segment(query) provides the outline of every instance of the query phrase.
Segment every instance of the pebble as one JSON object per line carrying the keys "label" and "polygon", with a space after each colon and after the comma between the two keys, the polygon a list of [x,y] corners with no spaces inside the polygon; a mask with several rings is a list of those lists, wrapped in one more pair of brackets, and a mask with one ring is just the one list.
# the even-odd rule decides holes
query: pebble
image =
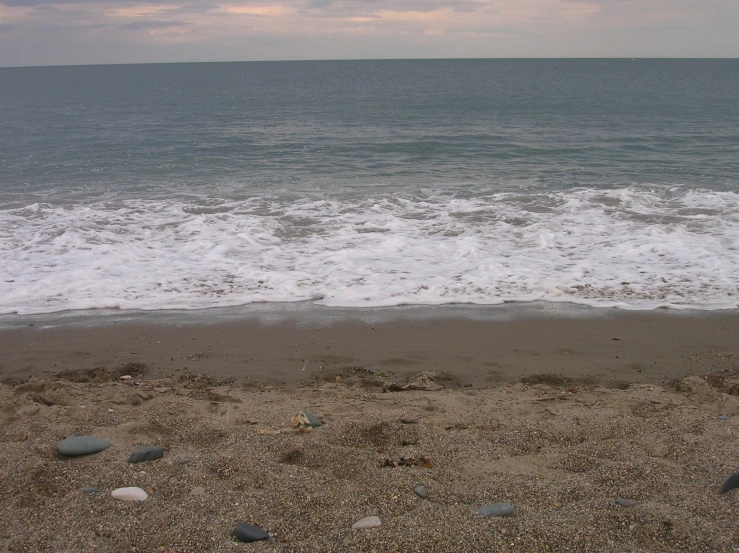
{"label": "pebble", "polygon": [[90,487],[83,487],[82,490],[84,493],[93,494],[98,492],[98,489]]}
{"label": "pebble", "polygon": [[251,542],[269,539],[269,534],[260,528],[246,523],[241,523],[236,526],[233,532],[237,539],[243,542]]}
{"label": "pebble", "polygon": [[730,417],[727,415],[722,415],[717,418],[721,421],[725,421],[729,419]]}
{"label": "pebble", "polygon": [[186,457],[181,457],[177,459],[177,464],[186,464],[192,461],[192,458],[188,457],[184,456]]}
{"label": "pebble", "polygon": [[60,454],[67,456],[79,456],[97,453],[106,449],[112,445],[110,441],[91,436],[72,436],[60,441],[57,445],[57,449]]}
{"label": "pebble", "polygon": [[511,516],[514,511],[514,507],[507,503],[499,502],[482,507],[476,510],[475,514],[498,517],[501,516]]}
{"label": "pebble", "polygon": [[735,488],[739,487],[739,473],[733,473],[725,480],[721,486],[720,491],[721,495],[722,494],[726,493]]}
{"label": "pebble", "polygon": [[428,490],[423,486],[415,486],[414,491],[419,497],[424,498],[424,499],[428,497]]}
{"label": "pebble", "polygon": [[352,525],[352,529],[368,529],[377,528],[381,526],[381,519],[377,516],[369,516],[359,520]]}
{"label": "pebble", "polygon": [[630,507],[631,505],[631,501],[624,499],[617,499],[616,498],[615,503],[624,507]]}
{"label": "pebble", "polygon": [[194,487],[189,493],[190,496],[199,496],[204,494],[205,492],[205,488],[201,487]]}
{"label": "pebble", "polygon": [[148,499],[148,495],[143,489],[136,487],[125,487],[116,489],[111,492],[111,496],[116,499],[124,501],[144,501]]}
{"label": "pebble", "polygon": [[128,459],[128,463],[136,463],[155,460],[164,456],[164,448],[161,446],[147,446],[135,450],[130,455]]}
{"label": "pebble", "polygon": [[312,413],[310,412],[306,411],[303,413],[312,427],[317,427],[322,425],[322,423],[318,417]]}

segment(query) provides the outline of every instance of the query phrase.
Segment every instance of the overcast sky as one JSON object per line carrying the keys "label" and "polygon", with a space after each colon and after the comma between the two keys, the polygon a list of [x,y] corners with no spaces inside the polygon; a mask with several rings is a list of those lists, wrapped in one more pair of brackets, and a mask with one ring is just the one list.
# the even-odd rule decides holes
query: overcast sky
{"label": "overcast sky", "polygon": [[156,62],[310,59],[485,57],[739,57],[739,0],[211,0],[0,0],[0,66]]}

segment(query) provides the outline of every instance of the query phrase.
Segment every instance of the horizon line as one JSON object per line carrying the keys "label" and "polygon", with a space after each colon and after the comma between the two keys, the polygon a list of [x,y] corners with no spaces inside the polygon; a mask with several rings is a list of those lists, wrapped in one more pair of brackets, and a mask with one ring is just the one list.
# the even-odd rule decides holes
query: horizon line
{"label": "horizon line", "polygon": [[297,63],[330,62],[425,61],[537,61],[578,60],[626,61],[665,60],[738,60],[739,57],[706,57],[664,56],[660,57],[644,56],[616,56],[610,57],[566,56],[564,57],[455,57],[441,58],[437,57],[385,58],[333,58],[299,59],[247,60],[219,60],[197,61],[169,61],[90,63],[49,64],[29,65],[0,65],[0,69],[48,68],[57,67],[95,67],[141,65],[208,64],[265,63]]}

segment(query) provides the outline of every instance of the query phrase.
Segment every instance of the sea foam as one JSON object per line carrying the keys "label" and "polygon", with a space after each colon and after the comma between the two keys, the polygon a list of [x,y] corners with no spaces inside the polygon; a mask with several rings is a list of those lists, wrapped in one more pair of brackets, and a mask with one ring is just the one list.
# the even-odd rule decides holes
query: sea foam
{"label": "sea foam", "polygon": [[0,210],[0,313],[24,314],[95,308],[144,309],[193,309],[263,302],[313,301],[327,306],[364,307],[410,304],[491,304],[540,300],[632,309],[678,308],[727,309],[739,306],[739,193],[671,187],[632,186],[627,188],[461,194],[427,192],[400,196],[378,193],[365,197],[295,199],[273,195],[236,200],[220,198],[161,200],[134,200],[60,205],[37,204]]}

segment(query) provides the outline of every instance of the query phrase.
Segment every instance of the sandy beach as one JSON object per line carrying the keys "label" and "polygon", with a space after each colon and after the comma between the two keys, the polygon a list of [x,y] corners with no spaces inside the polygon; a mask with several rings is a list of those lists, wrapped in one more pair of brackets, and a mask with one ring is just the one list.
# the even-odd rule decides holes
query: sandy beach
{"label": "sandy beach", "polygon": [[[733,312],[678,314],[617,312],[605,317],[545,317],[504,320],[439,319],[325,322],[284,321],[270,324],[252,320],[173,325],[147,321],[47,326],[37,323],[0,330],[0,432],[3,454],[0,464],[0,550],[16,552],[61,551],[460,552],[617,551],[622,552],[739,551],[739,489],[719,494],[721,483],[739,468],[739,315]],[[100,453],[72,458],[58,455],[57,442],[74,435],[94,435],[114,444]],[[243,521],[268,531],[268,541],[239,543],[231,532]],[[136,465],[126,462],[134,448],[163,445],[165,457]],[[136,485],[149,493],[147,501],[132,503],[112,499],[111,490]],[[488,518],[473,512],[497,501],[513,505],[513,516]],[[305,410],[321,418],[322,426],[298,429],[293,418]],[[352,524],[372,514],[381,518],[380,528],[353,531]],[[419,485],[428,491],[425,499],[413,491]]]}

